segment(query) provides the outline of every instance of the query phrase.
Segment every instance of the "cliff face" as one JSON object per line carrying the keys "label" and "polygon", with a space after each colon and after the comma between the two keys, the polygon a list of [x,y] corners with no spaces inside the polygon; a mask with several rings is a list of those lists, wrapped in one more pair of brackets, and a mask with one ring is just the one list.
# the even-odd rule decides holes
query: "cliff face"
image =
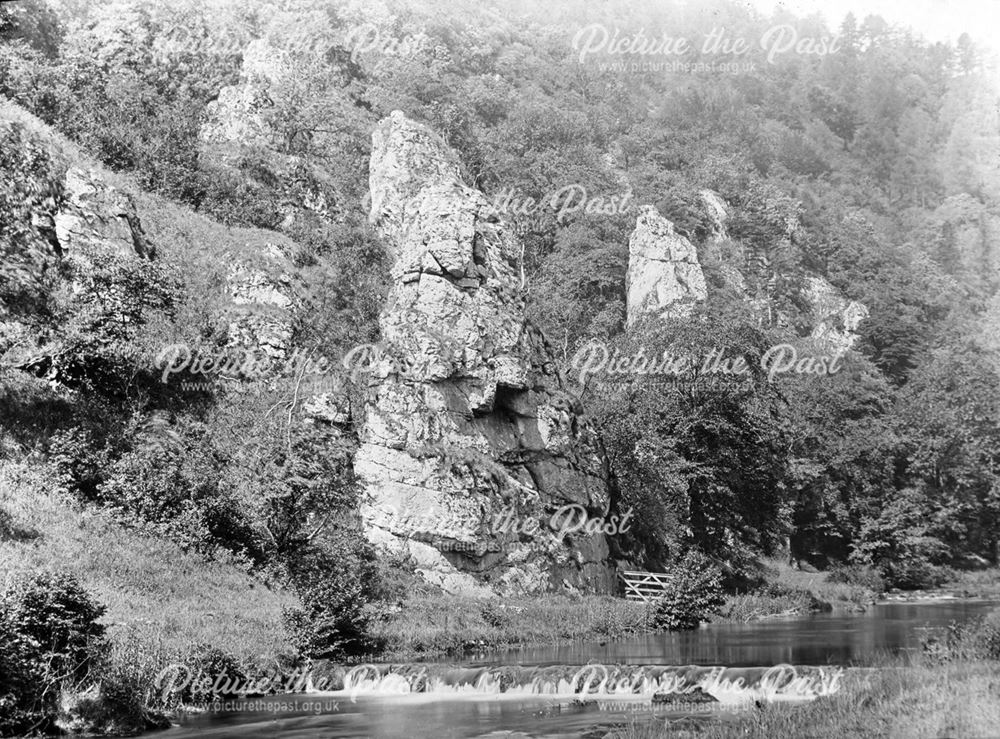
{"label": "cliff face", "polygon": [[660,215],[654,207],[648,205],[641,211],[629,242],[629,265],[627,273],[627,326],[631,327],[640,318],[650,314],[666,317],[686,314],[695,303],[707,299],[707,288],[704,275],[694,245],[683,235],[675,231],[672,222]]}
{"label": "cliff face", "polygon": [[849,300],[824,278],[813,276],[807,278],[803,292],[811,311],[812,338],[832,346],[836,351],[845,351],[853,347],[858,337],[858,329],[862,321],[869,316],[869,310],[865,305],[857,301]]}
{"label": "cliff face", "polygon": [[[147,258],[152,256],[152,249],[146,238],[131,198],[106,184],[96,174],[76,168],[68,168],[63,184],[63,200],[52,215],[53,227],[60,253],[73,260],[86,260],[88,253],[104,252],[123,258]],[[38,216],[44,220],[46,213]]]}
{"label": "cliff face", "polygon": [[[6,214],[10,198],[18,199],[17,189],[24,193],[48,193],[45,197],[20,199],[17,223],[4,223],[4,229],[18,232],[18,247],[11,252],[11,258],[25,257],[23,262],[13,263],[13,276],[29,284],[46,285],[45,290],[58,296],[58,309],[64,319],[91,316],[95,309],[94,290],[89,281],[110,266],[128,266],[151,260],[155,251],[143,230],[132,198],[104,181],[97,172],[76,167],[63,167],[51,163],[32,171],[11,172],[11,179],[0,188]],[[67,379],[63,374],[70,360],[60,360],[67,349],[57,332],[41,328],[43,313],[31,313],[32,299],[23,304],[28,316],[22,316],[16,311],[6,317],[0,305],[0,363],[22,369],[55,383]],[[102,296],[101,308],[109,319],[128,324],[127,297],[113,292]],[[44,145],[16,127],[10,127],[0,145],[23,147],[24,151],[44,152]]]}
{"label": "cliff face", "polygon": [[384,347],[381,360],[373,363],[364,422],[355,468],[371,499],[363,511],[369,537],[384,548],[412,558],[423,576],[451,591],[521,593],[570,587],[596,591],[610,590],[614,581],[604,534],[559,533],[550,518],[560,507],[575,504],[592,519],[603,519],[610,505],[606,463],[596,436],[581,417],[577,402],[563,388],[544,338],[526,321],[518,242],[483,194],[463,184],[455,154],[435,133],[395,112],[374,130],[370,173],[371,221],[393,254],[392,287],[380,320]]}
{"label": "cliff face", "polygon": [[[662,216],[650,205],[642,209],[629,243],[629,266],[627,274],[628,326],[632,326],[640,317],[651,314],[667,318],[688,313],[694,303],[708,299],[708,291],[695,246],[683,235],[676,232],[671,222]],[[868,308],[862,303],[848,299],[822,276],[806,274],[802,279],[802,297],[807,307],[810,337],[837,351],[847,351],[857,342],[859,325],[869,316]],[[750,311],[760,316],[768,315],[768,300],[750,296],[742,265],[727,261],[719,247],[729,239],[728,226],[730,207],[720,195],[710,190],[701,190],[699,197],[708,216],[708,233],[701,247],[717,262],[724,286],[742,297]],[[797,221],[789,224],[790,234],[799,228]]]}
{"label": "cliff face", "polygon": [[226,278],[226,287],[231,306],[227,312],[227,344],[230,348],[259,351],[271,361],[277,363],[287,358],[292,341],[294,314],[296,310],[296,283],[293,266],[288,258],[276,244],[270,244],[255,256],[257,263],[231,256]]}

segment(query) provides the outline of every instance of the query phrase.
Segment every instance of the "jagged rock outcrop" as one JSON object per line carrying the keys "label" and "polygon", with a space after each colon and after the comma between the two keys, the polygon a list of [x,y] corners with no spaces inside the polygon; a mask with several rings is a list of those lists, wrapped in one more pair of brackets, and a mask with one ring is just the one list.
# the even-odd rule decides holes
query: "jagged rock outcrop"
{"label": "jagged rock outcrop", "polygon": [[295,83],[297,71],[287,53],[270,45],[267,40],[259,39],[250,43],[245,49],[238,83],[221,89],[218,98],[206,107],[205,118],[199,133],[203,156],[216,166],[240,168],[245,149],[250,148],[257,152],[268,151],[265,165],[271,175],[261,187],[276,190],[280,200],[281,228],[287,228],[300,218],[306,217],[335,220],[337,209],[331,201],[330,192],[322,185],[323,177],[300,156],[276,153],[287,148],[289,132],[276,129],[274,123],[275,102],[282,88]]}
{"label": "jagged rock outcrop", "polygon": [[[33,187],[51,190],[49,196],[32,205],[26,214],[25,251],[40,255],[30,267],[39,277],[56,263],[69,268],[59,272],[58,283],[65,306],[70,314],[84,305],[93,296],[88,293],[87,280],[96,273],[107,270],[109,266],[153,258],[155,250],[144,232],[132,198],[109,184],[96,172],[69,166],[61,177],[37,172],[34,177],[52,177],[51,185],[45,186],[40,179]],[[61,342],[18,321],[0,322],[0,359],[4,365],[20,368],[55,383],[66,379],[58,359],[65,349]],[[106,307],[114,312],[115,302],[109,301]]]}
{"label": "jagged rock outcrop", "polygon": [[610,506],[606,461],[593,430],[582,420],[577,400],[564,390],[545,339],[527,322],[519,265],[520,245],[483,194],[463,184],[456,155],[436,134],[397,111],[379,124],[374,133],[370,172],[371,220],[393,255],[391,291],[380,320],[384,345],[381,360],[374,362],[355,469],[372,500],[363,510],[368,536],[383,548],[411,557],[426,578],[450,591],[520,593],[567,587],[603,592],[614,586],[607,542],[603,533],[561,536],[548,525],[559,507],[575,503],[595,519],[603,519]]}
{"label": "jagged rock outcrop", "polygon": [[[94,173],[71,167],[67,171],[63,185],[63,198],[52,217],[52,226],[56,241],[53,245],[63,255],[72,260],[86,260],[88,256],[98,252],[125,258],[146,258],[152,256],[152,249],[144,233],[132,198],[110,186]],[[47,214],[39,213],[35,222],[45,222]]]}
{"label": "jagged rock outcrop", "polygon": [[[809,309],[810,337],[837,351],[845,351],[853,346],[858,336],[857,332],[861,322],[869,316],[869,310],[864,304],[847,298],[824,278],[816,275],[806,275],[803,279],[802,296]],[[754,298],[749,293],[746,280],[739,266],[727,261],[718,249],[721,243],[729,238],[727,223],[730,216],[730,207],[718,193],[708,189],[700,191],[699,196],[709,218],[709,232],[704,245],[707,250],[715,249],[713,256],[720,261],[720,269],[724,285],[743,297],[752,311],[763,316],[770,310],[769,301],[765,298]],[[791,239],[793,234],[801,227],[795,220],[788,222],[785,239]],[[788,317],[779,315],[779,322],[788,323]]]}
{"label": "jagged rock outcrop", "polygon": [[810,307],[812,328],[811,337],[829,345],[837,351],[845,351],[852,348],[858,337],[857,331],[862,321],[869,316],[869,310],[864,304],[848,299],[824,278],[816,276],[806,277],[803,294]]}
{"label": "jagged rock outcrop", "polygon": [[200,131],[201,140],[208,144],[220,144],[239,143],[243,145],[267,147],[274,143],[273,138],[274,133],[265,115],[272,104],[269,93],[271,86],[280,84],[289,72],[290,65],[285,54],[269,45],[266,40],[259,39],[250,43],[244,50],[239,84],[223,87],[219,92],[218,97],[207,106],[205,119]]}
{"label": "jagged rock outcrop", "polygon": [[723,286],[737,295],[746,295],[748,291],[746,280],[739,266],[725,251],[729,239],[728,224],[731,214],[731,210],[728,204],[716,191],[704,189],[698,193],[701,204],[708,217],[708,232],[703,244],[703,258],[706,262],[711,261],[717,265]]}
{"label": "jagged rock outcrop", "polygon": [[226,327],[226,348],[241,356],[253,356],[253,376],[226,379],[259,382],[273,388],[284,382],[290,392],[301,401],[301,412],[309,422],[322,424],[337,432],[350,432],[353,416],[344,373],[334,357],[323,357],[295,344],[294,327],[305,306],[306,283],[294,264],[291,252],[297,248],[295,244],[276,236],[275,240],[262,244],[246,244],[238,254],[226,254],[222,257],[229,265],[224,283],[229,300],[224,312]]}
{"label": "jagged rock outcrop", "polygon": [[641,211],[629,242],[629,264],[627,274],[627,325],[631,326],[642,317],[651,314],[664,317],[687,314],[695,303],[707,299],[707,286],[695,247],[685,236],[675,231],[672,222],[665,218],[652,206],[645,206]]}
{"label": "jagged rock outcrop", "polygon": [[728,205],[722,197],[713,190],[704,189],[699,192],[699,198],[708,214],[710,221],[710,229],[709,238],[713,240],[729,239],[727,225],[730,214]]}
{"label": "jagged rock outcrop", "polygon": [[285,360],[291,347],[294,315],[292,264],[276,245],[270,243],[257,258],[257,263],[239,259],[231,261],[226,278],[226,283],[231,303],[228,313],[227,347],[231,348],[259,352],[275,363]]}

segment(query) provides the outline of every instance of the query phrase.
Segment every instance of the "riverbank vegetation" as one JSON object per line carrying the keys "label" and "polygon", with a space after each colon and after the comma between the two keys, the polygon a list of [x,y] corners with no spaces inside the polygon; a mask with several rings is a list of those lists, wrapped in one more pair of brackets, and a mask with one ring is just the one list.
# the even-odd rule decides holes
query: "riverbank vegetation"
{"label": "riverbank vegetation", "polygon": [[651,608],[645,604],[608,596],[576,596],[560,595],[482,600],[441,594],[410,597],[387,620],[375,628],[375,632],[387,649],[381,658],[393,661],[445,656],[470,656],[478,653],[520,646],[539,646],[565,644],[577,641],[601,642],[653,631]]}
{"label": "riverbank vegetation", "polygon": [[689,720],[657,721],[654,725],[641,722],[606,734],[605,739],[773,739],[777,737],[795,737],[799,739],[842,739],[846,737],[863,737],[877,739],[940,739],[945,736],[966,739],[992,739],[1000,722],[1000,703],[997,699],[996,682],[997,665],[984,662],[964,662],[935,666],[893,663],[863,671],[851,670],[843,678],[841,692],[804,706],[770,705],[753,711],[751,716],[725,722],[712,722]]}
{"label": "riverbank vegetation", "polygon": [[[50,667],[46,653],[25,654],[16,663],[7,660],[13,652],[1,648],[0,672],[21,685],[13,705],[0,698],[0,721],[52,729],[58,719],[91,731],[118,729],[137,731],[146,728],[158,712],[173,707],[159,697],[155,684],[158,673],[171,664],[201,664],[209,653],[221,654],[244,672],[261,671],[290,663],[293,652],[283,627],[283,613],[297,604],[295,596],[283,588],[270,586],[248,573],[243,562],[218,558],[208,561],[171,540],[127,527],[106,510],[76,501],[51,486],[52,478],[36,465],[0,463],[0,632],[6,623],[8,639],[22,643],[25,635],[10,619],[18,619],[24,602],[58,604],[57,593],[46,594],[46,582],[60,582],[87,623],[71,625],[73,633],[58,638],[78,644],[73,659],[84,667],[70,676]],[[74,696],[101,685],[104,693],[86,709]],[[98,620],[100,640],[83,644],[90,628]],[[58,625],[61,615],[46,612],[34,620]],[[46,650],[51,639],[35,635],[36,648]],[[0,697],[11,687],[0,677]],[[72,705],[72,717],[64,708]]]}
{"label": "riverbank vegetation", "polygon": [[770,558],[762,561],[762,570],[765,582],[746,591],[733,593],[728,596],[722,614],[726,620],[747,622],[764,618],[804,614],[828,611],[853,612],[863,611],[881,597],[885,590],[884,581],[876,570],[861,566],[842,566],[822,572],[812,568],[794,567],[783,559]]}
{"label": "riverbank vegetation", "polygon": [[774,704],[759,707],[749,714],[738,713],[735,720],[726,722],[685,720],[634,724],[606,735],[605,739],[665,739],[669,737],[697,737],[701,739],[770,739],[787,736],[805,739],[840,739],[844,737],[866,737],[893,739],[939,739],[946,736],[967,739],[993,739],[1000,724],[1000,704],[997,681],[1000,670],[1000,611],[978,622],[952,628],[925,639],[923,652],[910,657],[885,658],[873,667],[847,669],[838,693],[798,706]]}

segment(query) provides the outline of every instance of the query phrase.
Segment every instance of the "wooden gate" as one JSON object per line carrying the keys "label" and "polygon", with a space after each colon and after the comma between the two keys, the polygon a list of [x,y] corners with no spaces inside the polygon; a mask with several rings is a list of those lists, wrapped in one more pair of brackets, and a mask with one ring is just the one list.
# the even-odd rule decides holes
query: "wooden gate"
{"label": "wooden gate", "polygon": [[672,576],[662,573],[634,571],[624,571],[620,576],[624,584],[625,594],[626,599],[648,602],[655,600],[668,592],[673,583]]}

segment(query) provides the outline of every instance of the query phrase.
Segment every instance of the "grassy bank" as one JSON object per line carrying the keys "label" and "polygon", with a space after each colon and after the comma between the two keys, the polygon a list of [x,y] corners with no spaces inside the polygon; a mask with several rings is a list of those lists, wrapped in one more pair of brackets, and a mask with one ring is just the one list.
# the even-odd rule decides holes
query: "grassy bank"
{"label": "grassy bank", "polygon": [[956,572],[954,577],[934,590],[919,594],[933,597],[939,595],[968,598],[1000,599],[1000,568],[993,567],[987,569],[963,571]]}
{"label": "grassy bank", "polygon": [[605,739],[655,739],[693,735],[705,739],[770,739],[774,737],[829,739],[858,736],[909,739],[956,737],[967,739],[997,737],[1000,724],[1000,609],[981,620],[955,626],[924,638],[922,652],[911,656],[884,657],[872,667],[847,669],[837,693],[802,706],[773,704],[756,707],[752,712],[736,714],[736,720],[695,724],[691,721],[634,723],[608,735]]}
{"label": "grassy bank", "polygon": [[408,660],[447,655],[455,656],[472,651],[501,649],[521,645],[542,645],[573,641],[600,641],[625,637],[650,631],[649,606],[609,596],[566,596],[558,595],[487,600],[428,593],[409,598],[389,619],[378,625],[376,635],[386,643],[385,660]]}
{"label": "grassy bank", "polygon": [[747,622],[781,616],[791,616],[824,611],[847,612],[860,612],[876,601],[881,594],[881,587],[877,584],[866,584],[837,581],[832,572],[810,572],[793,568],[783,560],[771,559],[764,562],[768,583],[764,586],[748,593],[732,594],[728,597],[719,620],[741,622]]}
{"label": "grassy bank", "polygon": [[938,665],[890,663],[876,669],[847,671],[837,694],[803,706],[767,705],[737,721],[695,724],[690,721],[636,723],[610,734],[607,739],[659,739],[667,737],[696,736],[701,739],[772,739],[779,737],[838,739],[845,737],[883,737],[895,739],[938,739],[942,737],[996,738],[1000,724],[1000,694],[998,690],[999,666],[994,662],[977,661]]}
{"label": "grassy bank", "polygon": [[[485,600],[433,592],[415,580],[399,588],[401,592],[408,593],[393,612],[376,627],[376,635],[387,647],[382,658],[390,660],[416,660],[447,655],[457,657],[473,652],[531,645],[548,645],[578,641],[597,642],[653,632],[652,606],[609,596],[581,596],[555,595]],[[780,616],[791,616],[831,610],[860,611],[876,599],[877,594],[872,588],[833,581],[828,573],[809,573],[794,569],[779,560],[767,562],[768,583],[752,592],[729,595],[720,613],[713,621],[747,622]]]}
{"label": "grassy bank", "polygon": [[108,608],[104,621],[117,654],[127,660],[141,660],[142,669],[152,670],[188,654],[196,645],[208,644],[234,655],[242,664],[263,666],[288,649],[281,621],[282,608],[295,602],[289,594],[269,589],[246,573],[238,564],[206,560],[183,551],[172,542],[123,527],[103,510],[82,506],[57,492],[42,469],[8,462],[0,466],[0,546],[0,579],[22,572],[60,571],[73,574],[97,600]]}

